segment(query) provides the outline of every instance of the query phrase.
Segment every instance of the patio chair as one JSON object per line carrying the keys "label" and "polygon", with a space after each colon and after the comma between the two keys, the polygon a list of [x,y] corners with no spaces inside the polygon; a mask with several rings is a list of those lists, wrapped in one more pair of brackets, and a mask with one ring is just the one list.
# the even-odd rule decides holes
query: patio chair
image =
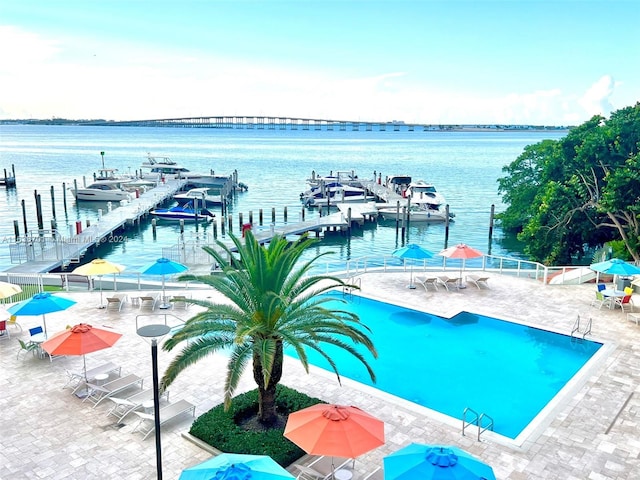
{"label": "patio chair", "polygon": [[172,304],[174,309],[181,309],[186,310],[188,307],[188,300],[186,296],[182,295],[176,295],[172,297]]}
{"label": "patio chair", "polygon": [[[97,375],[114,373],[119,377],[121,374],[121,367],[111,362],[106,363],[86,371],[86,379],[94,379]],[[85,371],[72,371],[67,369],[66,372],[68,379],[62,388],[71,388],[74,395],[83,385],[84,387]]]}
{"label": "patio chair", "polygon": [[592,299],[591,306],[596,306],[596,304],[600,310],[604,304],[612,305],[611,304],[612,297],[605,297],[601,290],[599,290],[595,292],[595,297],[593,301]]}
{"label": "patio chair", "polygon": [[140,389],[142,388],[143,382],[142,378],[134,374],[130,374],[106,383],[102,385],[96,385],[92,383],[87,383],[87,395],[83,400],[83,402],[88,401],[94,404],[94,408],[104,400],[125,390],[138,384]]}
{"label": "patio chair", "polygon": [[[194,405],[184,399],[168,405],[160,409],[159,414],[161,426],[166,423],[182,414],[189,412],[195,417],[195,405]],[[134,412],[139,418],[138,424],[133,428],[132,432],[139,431],[143,433],[143,440],[147,438],[155,429],[155,418],[153,414],[135,411]]]}
{"label": "patio chair", "polygon": [[466,281],[473,284],[479,289],[481,289],[481,285],[483,285],[487,288],[489,288],[488,283],[488,281],[489,277],[483,277],[476,275],[471,274],[466,276]]}
{"label": "patio chair", "polygon": [[420,284],[422,285],[426,292],[430,291],[428,290],[431,285],[437,292],[438,288],[438,278],[436,277],[416,277],[416,281]]}
{"label": "patio chair", "polygon": [[448,292],[452,288],[458,289],[459,287],[459,278],[451,278],[447,276],[438,276],[438,282],[439,284],[444,286]]}
{"label": "patio chair", "polygon": [[631,295],[626,295],[623,297],[616,297],[615,300],[615,304],[616,306],[620,306],[623,312],[625,312],[625,307],[629,307],[629,312],[633,312],[633,308],[634,306]]}
{"label": "patio chair", "polygon": [[29,330],[30,337],[31,336],[37,335],[44,332],[43,327],[39,326],[31,328]]}
{"label": "patio chair", "polygon": [[11,315],[7,321],[7,325],[10,326],[16,327],[17,328],[22,332],[23,330],[21,326],[17,321],[17,317],[15,315]]}
{"label": "patio chair", "polygon": [[126,294],[115,294],[112,296],[106,298],[107,302],[106,310],[110,309],[120,311],[126,302],[127,296]]}
{"label": "patio chair", "polygon": [[17,359],[19,359],[21,354],[24,353],[31,352],[34,356],[38,353],[39,345],[35,343],[27,343],[20,339],[18,339],[18,340],[20,347],[17,354]]}
{"label": "patio chair", "polygon": [[0,339],[8,339],[10,338],[10,334],[7,328],[7,320],[0,320]]}

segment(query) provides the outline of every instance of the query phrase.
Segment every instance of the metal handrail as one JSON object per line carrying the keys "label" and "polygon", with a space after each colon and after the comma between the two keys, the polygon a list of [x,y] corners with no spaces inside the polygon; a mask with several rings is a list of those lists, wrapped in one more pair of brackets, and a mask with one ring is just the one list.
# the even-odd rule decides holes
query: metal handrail
{"label": "metal handrail", "polygon": [[[479,418],[480,418],[477,412],[469,407],[467,407],[463,410],[462,429],[462,435],[465,436],[465,430],[468,426],[472,425],[476,425],[479,429],[480,428],[479,423]],[[467,422],[466,418],[468,412],[471,412],[476,417],[472,420]]]}

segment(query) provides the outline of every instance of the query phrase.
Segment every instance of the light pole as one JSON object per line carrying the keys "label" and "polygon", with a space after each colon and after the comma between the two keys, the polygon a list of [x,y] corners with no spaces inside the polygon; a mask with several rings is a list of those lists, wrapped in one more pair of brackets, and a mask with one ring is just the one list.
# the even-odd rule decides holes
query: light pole
{"label": "light pole", "polygon": [[164,324],[145,325],[137,329],[137,334],[143,338],[151,340],[152,366],[154,402],[155,441],[156,445],[156,459],[157,479],[162,480],[161,444],[159,396],[160,398],[159,386],[157,352],[157,341],[169,333],[170,327]]}
{"label": "light pole", "polygon": [[104,156],[105,152],[103,151],[100,152],[102,159],[102,167],[103,171],[105,169],[104,160]]}

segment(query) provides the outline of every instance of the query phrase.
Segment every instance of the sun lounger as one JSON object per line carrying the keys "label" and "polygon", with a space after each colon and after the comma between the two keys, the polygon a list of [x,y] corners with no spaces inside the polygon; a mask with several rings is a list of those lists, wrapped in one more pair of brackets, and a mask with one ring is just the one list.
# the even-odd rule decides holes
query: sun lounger
{"label": "sun lounger", "polygon": [[[107,399],[114,403],[111,409],[107,411],[107,416],[112,415],[116,417],[118,424],[130,413],[143,407],[146,402],[153,401],[153,389],[143,390],[125,398],[111,396]],[[169,398],[168,389],[162,394],[168,402]]]}
{"label": "sun lounger", "polygon": [[429,286],[432,286],[437,292],[438,288],[437,286],[438,284],[438,278],[436,277],[416,277],[416,281],[424,287],[425,291],[429,291]]}
{"label": "sun lounger", "polygon": [[158,294],[147,294],[149,295],[141,296],[138,298],[139,302],[139,309],[141,310],[147,308],[151,310],[154,310],[157,302],[158,300]]}
{"label": "sun lounger", "polygon": [[473,284],[479,289],[481,288],[481,285],[483,285],[487,288],[489,288],[488,283],[488,277],[482,277],[477,275],[473,275],[471,274],[466,276],[467,283],[468,282],[469,282]]}
{"label": "sun lounger", "polygon": [[[191,412],[192,416],[195,417],[195,406],[186,400],[179,400],[178,402],[172,403],[160,409],[159,415],[160,419],[160,425],[164,424],[184,413]],[[139,421],[132,431],[132,432],[139,431],[143,433],[143,440],[147,438],[155,429],[155,418],[153,414],[135,411],[133,412],[139,417]]]}
{"label": "sun lounger", "polygon": [[142,378],[134,374],[130,374],[101,385],[96,385],[92,383],[87,383],[88,394],[83,400],[83,402],[87,400],[94,404],[94,408],[104,400],[120,392],[137,384],[139,384],[139,388],[142,388],[143,382]]}
{"label": "sun lounger", "polygon": [[447,276],[437,276],[439,284],[444,286],[449,292],[451,288],[459,289],[459,283],[460,279],[458,278],[450,278]]}
{"label": "sun lounger", "polygon": [[127,298],[127,294],[115,294],[110,297],[107,297],[107,310],[111,309],[120,311],[125,303]]}
{"label": "sun lounger", "polygon": [[299,480],[325,480],[329,479],[333,476],[334,472],[343,468],[349,464],[352,460],[347,458],[339,457],[319,456],[307,465],[294,464],[294,466],[299,472],[296,478]]}
{"label": "sun lounger", "polygon": [[[119,376],[121,375],[121,367],[111,362],[109,362],[86,371],[86,378],[90,380],[95,378],[97,375],[115,373]],[[67,370],[68,380],[62,388],[71,388],[73,393],[80,389],[84,384],[85,373],[82,371],[73,371]]]}

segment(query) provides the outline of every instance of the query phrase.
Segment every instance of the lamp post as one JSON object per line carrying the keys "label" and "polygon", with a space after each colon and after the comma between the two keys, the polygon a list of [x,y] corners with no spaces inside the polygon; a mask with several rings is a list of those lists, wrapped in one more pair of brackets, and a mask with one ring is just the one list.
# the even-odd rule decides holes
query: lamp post
{"label": "lamp post", "polygon": [[137,334],[142,337],[151,341],[152,364],[154,403],[155,440],[156,446],[156,459],[157,479],[162,480],[161,444],[161,438],[159,409],[159,396],[160,398],[159,387],[157,350],[158,340],[169,333],[170,327],[164,324],[153,324],[140,327],[137,330]]}

